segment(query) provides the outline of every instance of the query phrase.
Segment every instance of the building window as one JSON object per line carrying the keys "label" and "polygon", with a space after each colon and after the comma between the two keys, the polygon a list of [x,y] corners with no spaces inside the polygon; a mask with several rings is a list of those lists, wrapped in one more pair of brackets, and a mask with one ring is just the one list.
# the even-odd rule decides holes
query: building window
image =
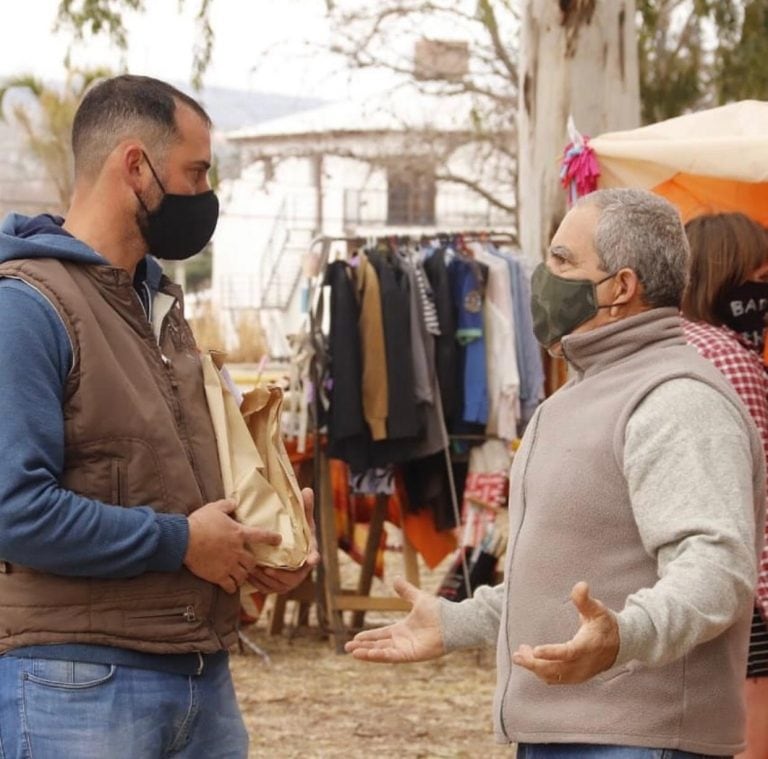
{"label": "building window", "polygon": [[435,209],[436,183],[433,168],[423,167],[406,167],[390,168],[387,173],[387,224],[405,226],[433,226],[435,222]]}

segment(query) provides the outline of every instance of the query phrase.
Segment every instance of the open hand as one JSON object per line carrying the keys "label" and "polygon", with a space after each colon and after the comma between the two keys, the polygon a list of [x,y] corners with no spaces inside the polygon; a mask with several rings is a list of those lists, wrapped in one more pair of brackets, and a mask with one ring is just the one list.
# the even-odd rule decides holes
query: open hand
{"label": "open hand", "polygon": [[618,624],[612,612],[599,601],[590,597],[588,583],[580,582],[575,585],[571,593],[571,599],[580,616],[581,624],[573,638],[566,643],[534,646],[521,644],[511,658],[514,663],[527,669],[549,684],[573,684],[585,682],[613,665],[619,650],[619,637]]}
{"label": "open hand", "polygon": [[372,662],[399,663],[423,661],[440,657],[446,653],[440,621],[439,601],[436,597],[418,589],[401,578],[394,581],[394,589],[400,597],[412,604],[412,609],[404,619],[394,624],[384,627],[361,632],[345,645],[345,650],[356,658]]}
{"label": "open hand", "polygon": [[304,487],[302,494],[305,512],[311,535],[310,552],[305,562],[300,568],[293,570],[270,568],[258,566],[254,566],[248,577],[249,582],[257,590],[263,593],[287,593],[302,583],[315,566],[319,564],[321,558],[318,549],[314,516],[314,495],[312,490]]}

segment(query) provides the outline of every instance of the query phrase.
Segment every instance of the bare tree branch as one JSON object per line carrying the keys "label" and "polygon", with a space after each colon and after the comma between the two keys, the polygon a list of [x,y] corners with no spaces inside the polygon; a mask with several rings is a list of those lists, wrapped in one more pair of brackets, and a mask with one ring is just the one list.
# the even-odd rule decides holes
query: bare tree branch
{"label": "bare tree branch", "polygon": [[513,216],[516,214],[516,207],[504,202],[490,192],[477,181],[473,179],[448,172],[440,174],[436,174],[434,178],[438,181],[449,182],[462,185],[472,190],[496,207],[508,213]]}
{"label": "bare tree branch", "polygon": [[507,48],[501,39],[496,15],[489,0],[478,0],[478,11],[483,24],[487,30],[492,42],[493,48],[499,60],[503,65],[512,83],[517,84],[517,64],[510,58]]}

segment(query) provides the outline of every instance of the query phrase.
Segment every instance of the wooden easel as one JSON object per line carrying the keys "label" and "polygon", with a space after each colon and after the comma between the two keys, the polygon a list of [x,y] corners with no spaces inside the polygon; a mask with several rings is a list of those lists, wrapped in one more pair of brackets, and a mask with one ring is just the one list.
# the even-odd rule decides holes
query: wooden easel
{"label": "wooden easel", "polygon": [[[341,653],[345,642],[351,637],[351,633],[362,628],[366,611],[408,611],[410,607],[405,601],[395,596],[385,597],[369,595],[374,574],[376,557],[380,542],[387,509],[388,496],[377,496],[370,524],[360,572],[356,590],[342,588],[338,558],[338,545],[335,524],[335,518],[328,463],[324,451],[317,451],[319,473],[318,486],[316,492],[319,502],[316,517],[324,565],[323,570],[323,587],[325,612],[333,643],[337,652]],[[417,558],[415,551],[404,534],[403,539],[404,574],[407,580],[418,588],[420,582]],[[346,627],[343,616],[345,611],[353,612],[351,625]]]}

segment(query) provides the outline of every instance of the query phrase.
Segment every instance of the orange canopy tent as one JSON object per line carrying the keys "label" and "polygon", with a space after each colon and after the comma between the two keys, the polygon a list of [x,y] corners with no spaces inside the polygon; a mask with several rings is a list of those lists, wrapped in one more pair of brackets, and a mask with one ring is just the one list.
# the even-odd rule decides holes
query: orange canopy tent
{"label": "orange canopy tent", "polygon": [[768,227],[768,102],[749,100],[678,117],[637,129],[603,134],[589,141],[601,169],[597,187],[639,187],[652,190],[667,198],[679,208],[684,221],[705,213],[739,211]]}

